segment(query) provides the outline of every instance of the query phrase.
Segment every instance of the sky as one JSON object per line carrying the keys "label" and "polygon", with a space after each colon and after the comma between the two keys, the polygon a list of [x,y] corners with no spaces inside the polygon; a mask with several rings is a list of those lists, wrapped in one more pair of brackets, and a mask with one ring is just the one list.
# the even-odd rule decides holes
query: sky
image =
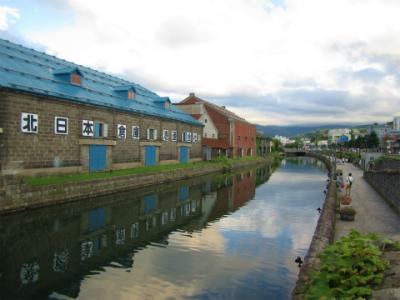
{"label": "sky", "polygon": [[400,1],[396,0],[154,0],[139,1],[66,0],[0,0],[0,37],[56,56],[73,62],[94,68],[140,84],[162,96],[168,96],[175,102],[180,102],[192,91],[201,98],[226,107],[252,122],[263,125],[360,124],[391,121],[400,111]]}

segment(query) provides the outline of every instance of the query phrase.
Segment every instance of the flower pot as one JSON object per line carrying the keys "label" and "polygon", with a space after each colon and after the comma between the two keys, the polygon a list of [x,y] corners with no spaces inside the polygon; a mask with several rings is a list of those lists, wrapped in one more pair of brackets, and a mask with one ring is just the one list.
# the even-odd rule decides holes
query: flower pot
{"label": "flower pot", "polygon": [[344,205],[350,205],[352,200],[353,199],[349,196],[344,196],[341,200],[341,204]]}

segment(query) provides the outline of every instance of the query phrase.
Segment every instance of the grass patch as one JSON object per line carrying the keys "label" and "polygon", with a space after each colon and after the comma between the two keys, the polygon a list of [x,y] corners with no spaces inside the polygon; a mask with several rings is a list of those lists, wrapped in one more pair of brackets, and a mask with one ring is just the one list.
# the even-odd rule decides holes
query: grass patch
{"label": "grass patch", "polygon": [[140,167],[110,171],[87,173],[83,173],[63,175],[55,175],[43,177],[28,177],[24,179],[25,183],[32,186],[38,186],[60,184],[90,180],[100,179],[121,176],[139,174],[154,173],[167,172],[182,169],[193,169],[204,168],[210,166],[230,167],[236,163],[243,161],[253,161],[262,160],[258,157],[231,158],[222,157],[211,161],[202,161],[183,164],[175,164]]}

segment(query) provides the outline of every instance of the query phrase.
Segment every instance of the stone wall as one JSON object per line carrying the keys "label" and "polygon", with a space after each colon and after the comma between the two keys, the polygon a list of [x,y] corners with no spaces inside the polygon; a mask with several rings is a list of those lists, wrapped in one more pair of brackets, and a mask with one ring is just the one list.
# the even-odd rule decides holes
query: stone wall
{"label": "stone wall", "polygon": [[[80,104],[49,97],[44,97],[10,91],[0,90],[0,128],[3,128],[3,133],[0,133],[0,170],[17,170],[22,169],[82,166],[82,160],[85,156],[88,147],[81,146],[82,134],[81,135],[82,120],[91,120],[95,122],[102,122],[108,124],[108,138],[85,138],[105,144],[107,148],[108,166],[111,170],[113,164],[119,164],[141,162],[141,157],[145,154],[141,152],[140,141],[147,141],[147,128],[151,127],[157,130],[158,134],[157,140],[160,144],[160,160],[166,160],[177,159],[178,148],[177,144],[182,141],[182,131],[194,132],[202,137],[202,127],[176,121],[135,114],[97,106]],[[39,133],[21,133],[21,115],[22,111],[38,114],[39,122]],[[55,116],[68,117],[69,121],[68,135],[58,135],[54,133]],[[162,141],[162,129],[174,130],[178,130],[178,142]],[[201,158],[201,141],[191,144],[190,158]],[[126,124],[127,134],[126,139],[117,139],[117,124]],[[140,126],[141,140],[132,138],[132,126]]]}
{"label": "stone wall", "polygon": [[388,201],[391,206],[400,213],[400,168],[396,169],[374,170],[364,172],[364,177],[371,186],[387,201]]}
{"label": "stone wall", "polygon": [[[336,213],[336,183],[332,179],[332,175],[328,188],[328,190],[318,223],[311,242],[310,246],[299,273],[297,282],[292,294],[292,299],[299,300],[305,298],[305,293],[308,282],[309,283],[311,274],[320,268],[320,260],[317,255],[327,246],[333,242],[334,237],[334,233]],[[324,162],[328,170],[330,175],[332,174],[332,165],[327,157],[314,153],[307,153],[307,156],[314,157]]]}
{"label": "stone wall", "polygon": [[387,170],[385,169],[394,170],[399,170],[400,168],[400,160],[390,159],[383,159],[378,161],[378,163],[374,165],[373,169],[376,170]]}
{"label": "stone wall", "polygon": [[292,293],[292,299],[304,299],[307,284],[309,283],[311,274],[320,268],[320,260],[317,255],[327,246],[333,242],[335,222],[336,194],[336,183],[331,181],[322,211],[312,240],[306,258],[305,256],[304,262],[300,270],[297,283]]}
{"label": "stone wall", "polygon": [[[92,197],[110,194],[121,191],[129,190],[181,180],[195,177],[216,172],[222,172],[226,170],[220,165],[209,165],[211,166],[193,169],[181,169],[165,172],[139,174],[111,177],[93,180],[82,181],[55,185],[39,186],[30,186],[24,183],[23,177],[17,176],[0,176],[0,213],[6,213],[69,202]],[[252,161],[243,161],[235,164],[231,169],[237,169],[252,166],[266,162],[266,160],[256,160]]]}

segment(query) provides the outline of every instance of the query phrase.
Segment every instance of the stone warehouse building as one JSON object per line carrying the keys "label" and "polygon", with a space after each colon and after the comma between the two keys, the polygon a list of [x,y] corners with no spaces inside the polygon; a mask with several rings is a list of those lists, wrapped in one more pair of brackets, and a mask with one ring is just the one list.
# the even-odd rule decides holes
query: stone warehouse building
{"label": "stone warehouse building", "polygon": [[189,114],[199,121],[204,125],[202,146],[203,144],[203,158],[210,159],[218,156],[239,157],[256,155],[256,127],[227,109],[216,105],[197,97],[194,93],[190,93],[190,95],[178,104],[181,109]]}
{"label": "stone warehouse building", "polygon": [[0,167],[3,174],[67,173],[71,172],[111,170],[138,166],[182,162],[201,159],[201,140],[203,125],[189,115],[176,108],[167,97],[161,97],[137,84],[47,55],[4,40],[0,40]]}

